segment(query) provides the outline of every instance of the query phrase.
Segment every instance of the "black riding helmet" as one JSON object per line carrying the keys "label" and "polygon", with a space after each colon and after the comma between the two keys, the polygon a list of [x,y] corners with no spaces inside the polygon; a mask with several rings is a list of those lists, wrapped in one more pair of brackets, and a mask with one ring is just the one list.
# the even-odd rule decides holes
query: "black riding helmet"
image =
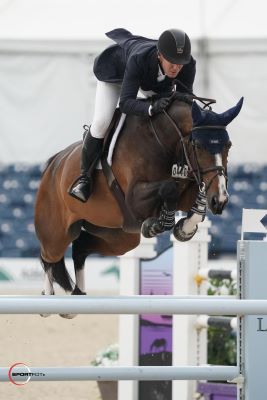
{"label": "black riding helmet", "polygon": [[189,63],[191,58],[191,45],[190,40],[188,36],[184,31],[177,29],[170,29],[163,32],[160,36],[158,40],[158,45],[157,43],[158,50],[163,56],[166,60],[174,64],[178,64],[183,65]]}

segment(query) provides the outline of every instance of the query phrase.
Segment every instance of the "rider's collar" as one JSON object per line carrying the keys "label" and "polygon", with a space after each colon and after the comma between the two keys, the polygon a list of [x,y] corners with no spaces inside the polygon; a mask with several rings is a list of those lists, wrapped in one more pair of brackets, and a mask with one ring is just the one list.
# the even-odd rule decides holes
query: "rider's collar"
{"label": "rider's collar", "polygon": [[161,62],[158,62],[159,68],[158,67],[158,72],[157,81],[159,82],[163,81],[166,77],[166,75],[165,75],[160,63]]}
{"label": "rider's collar", "polygon": [[160,61],[158,57],[157,62],[158,60],[158,72],[157,81],[160,82],[164,80],[165,80],[166,76],[163,69]]}

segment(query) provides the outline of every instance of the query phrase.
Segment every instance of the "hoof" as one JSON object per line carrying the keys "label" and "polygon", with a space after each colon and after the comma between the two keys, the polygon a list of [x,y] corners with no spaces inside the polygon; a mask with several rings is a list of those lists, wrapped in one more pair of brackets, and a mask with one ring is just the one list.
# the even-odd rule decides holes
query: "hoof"
{"label": "hoof", "polygon": [[157,225],[158,221],[159,220],[155,217],[152,217],[145,220],[142,225],[141,230],[142,235],[146,238],[151,238],[156,236],[157,235],[156,231],[155,233],[153,228]]}
{"label": "hoof", "polygon": [[[43,313],[45,314],[40,314],[41,317],[46,318],[52,315],[53,314]],[[40,293],[43,295],[46,295],[45,291],[44,290]],[[54,295],[54,292],[48,295],[46,296],[53,295]]]}
{"label": "hoof", "polygon": [[[71,294],[72,295],[86,295],[86,293],[81,291],[76,285],[74,289]],[[67,319],[72,319],[76,317],[78,315],[76,314],[60,314],[59,313],[60,317]]]}
{"label": "hoof", "polygon": [[59,314],[60,317],[67,319],[72,319],[76,317],[78,315],[76,314]]}
{"label": "hoof", "polygon": [[194,236],[198,229],[198,225],[196,225],[196,227],[194,231],[188,234],[186,233],[182,230],[184,221],[187,219],[185,218],[183,218],[178,221],[173,230],[173,234],[175,238],[179,241],[184,242],[188,241]]}
{"label": "hoof", "polygon": [[82,292],[76,285],[73,291],[72,291],[71,295],[86,295],[86,292]]}

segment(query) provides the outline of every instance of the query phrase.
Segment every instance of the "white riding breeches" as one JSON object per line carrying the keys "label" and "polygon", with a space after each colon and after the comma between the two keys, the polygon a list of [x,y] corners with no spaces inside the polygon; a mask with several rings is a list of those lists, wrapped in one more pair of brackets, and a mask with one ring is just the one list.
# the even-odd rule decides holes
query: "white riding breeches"
{"label": "white riding breeches", "polygon": [[95,100],[95,107],[94,114],[92,122],[90,129],[91,135],[96,138],[102,139],[105,135],[113,116],[119,100],[121,89],[121,84],[114,83],[110,83],[99,81],[97,81],[96,95]]}

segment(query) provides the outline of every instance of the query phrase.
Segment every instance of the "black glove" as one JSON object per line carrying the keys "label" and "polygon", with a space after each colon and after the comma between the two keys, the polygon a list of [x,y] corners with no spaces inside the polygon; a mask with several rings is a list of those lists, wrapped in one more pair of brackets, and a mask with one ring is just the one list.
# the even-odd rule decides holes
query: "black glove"
{"label": "black glove", "polygon": [[161,112],[167,108],[171,100],[171,98],[161,98],[157,100],[153,103],[151,110],[151,115],[153,115]]}

